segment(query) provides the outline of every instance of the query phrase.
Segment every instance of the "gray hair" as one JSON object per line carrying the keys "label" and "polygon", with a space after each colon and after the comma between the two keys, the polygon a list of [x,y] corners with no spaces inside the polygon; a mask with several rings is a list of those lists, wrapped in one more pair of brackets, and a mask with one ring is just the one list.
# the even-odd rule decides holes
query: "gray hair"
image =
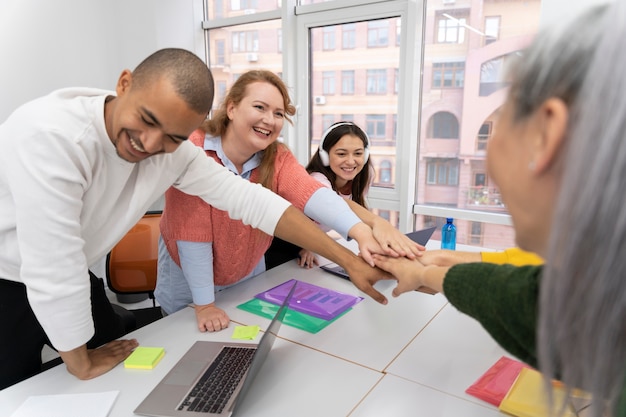
{"label": "gray hair", "polygon": [[545,100],[552,97],[561,98],[569,107],[567,136],[565,142],[563,171],[540,290],[538,334],[538,355],[540,368],[546,376],[559,378],[571,387],[584,389],[593,395],[592,416],[616,415],[626,376],[626,39],[626,2],[619,0],[611,4],[592,8],[562,28],[540,33],[524,56],[524,61],[513,70],[510,97],[517,112],[514,116],[518,121],[531,114]]}

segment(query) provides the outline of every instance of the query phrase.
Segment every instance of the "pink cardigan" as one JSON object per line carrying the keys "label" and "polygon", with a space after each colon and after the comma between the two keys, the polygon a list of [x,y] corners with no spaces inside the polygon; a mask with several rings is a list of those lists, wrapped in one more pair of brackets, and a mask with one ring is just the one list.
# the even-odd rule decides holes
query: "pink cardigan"
{"label": "pink cardigan", "polygon": [[[176,241],[213,242],[213,265],[215,285],[228,285],[236,282],[249,274],[259,262],[271,243],[273,237],[229,217],[227,212],[212,207],[196,196],[191,196],[171,187],[165,194],[165,206],[160,224],[161,234],[173,260],[180,265]],[[309,175],[286,146],[279,145],[276,157],[273,181],[274,192],[280,195],[302,211],[312,194],[324,186]],[[202,147],[205,139],[205,131],[197,130],[188,138],[196,145]],[[259,176],[259,168],[254,168],[249,181],[257,183]],[[206,151],[207,155],[223,165],[215,151]]]}

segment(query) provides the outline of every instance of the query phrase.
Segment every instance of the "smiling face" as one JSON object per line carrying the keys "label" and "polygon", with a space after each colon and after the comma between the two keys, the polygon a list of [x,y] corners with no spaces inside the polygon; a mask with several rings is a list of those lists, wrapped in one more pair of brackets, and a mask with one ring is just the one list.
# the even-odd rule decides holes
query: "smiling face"
{"label": "smiling face", "polygon": [[230,149],[237,149],[237,153],[248,158],[257,152],[265,149],[279,138],[285,119],[284,100],[279,90],[272,84],[265,82],[253,82],[246,87],[246,94],[238,104],[230,103],[227,107],[227,112],[230,122],[223,138],[223,145],[226,152]]}
{"label": "smiling face", "polygon": [[335,186],[339,189],[345,186],[348,182],[353,180],[363,169],[365,162],[364,152],[365,150],[363,140],[357,136],[352,134],[346,134],[330,148],[329,153],[330,169],[334,172],[337,177]]}
{"label": "smiling face", "polygon": [[156,154],[174,152],[178,147],[202,122],[206,116],[191,109],[185,101],[177,95],[171,83],[163,76],[150,84],[149,88],[132,88],[132,75],[130,71],[124,71],[120,77],[116,90],[118,96],[105,104],[105,120],[107,132],[120,157],[129,162],[138,162]]}

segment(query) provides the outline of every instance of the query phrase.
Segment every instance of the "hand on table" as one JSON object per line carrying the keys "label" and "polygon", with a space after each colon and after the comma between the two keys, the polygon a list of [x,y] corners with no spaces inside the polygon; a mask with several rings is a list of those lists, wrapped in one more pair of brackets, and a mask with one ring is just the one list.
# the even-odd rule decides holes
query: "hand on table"
{"label": "hand on table", "polygon": [[201,332],[209,331],[210,332],[218,331],[228,327],[230,320],[227,314],[220,308],[216,307],[214,303],[204,305],[195,305],[194,307],[196,315],[198,327]]}
{"label": "hand on table", "polygon": [[306,249],[301,249],[299,253],[299,257],[297,261],[299,266],[303,268],[311,269],[315,266],[319,265],[319,261],[317,255],[313,252]]}
{"label": "hand on table", "polygon": [[69,351],[59,351],[60,356],[66,365],[68,372],[82,380],[88,380],[99,376],[109,371],[121,362],[126,359],[139,344],[136,339],[124,339],[122,340],[114,340],[96,349],[87,349],[85,344],[79,347]]}

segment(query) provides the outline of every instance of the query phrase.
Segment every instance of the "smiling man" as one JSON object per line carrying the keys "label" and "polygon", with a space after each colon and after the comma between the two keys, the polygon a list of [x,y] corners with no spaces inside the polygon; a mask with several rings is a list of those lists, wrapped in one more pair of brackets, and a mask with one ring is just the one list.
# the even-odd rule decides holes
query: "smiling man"
{"label": "smiling man", "polygon": [[207,116],[213,102],[213,79],[207,66],[192,53],[179,49],[163,49],[149,56],[134,71],[124,70],[119,78],[115,92],[81,88],[62,89],[20,106],[0,127],[0,359],[0,390],[41,371],[41,348],[47,343],[58,350],[69,372],[81,379],[90,379],[105,373],[126,358],[138,344],[136,340],[117,340],[124,332],[104,293],[102,280],[89,275],[88,267],[106,255],[111,249],[170,186],[201,198],[247,224],[312,250],[340,264],[356,277],[355,285],[381,303],[386,298],[371,286],[385,275],[330,239],[299,211],[268,190],[239,178],[206,156],[201,149],[185,140]]}

